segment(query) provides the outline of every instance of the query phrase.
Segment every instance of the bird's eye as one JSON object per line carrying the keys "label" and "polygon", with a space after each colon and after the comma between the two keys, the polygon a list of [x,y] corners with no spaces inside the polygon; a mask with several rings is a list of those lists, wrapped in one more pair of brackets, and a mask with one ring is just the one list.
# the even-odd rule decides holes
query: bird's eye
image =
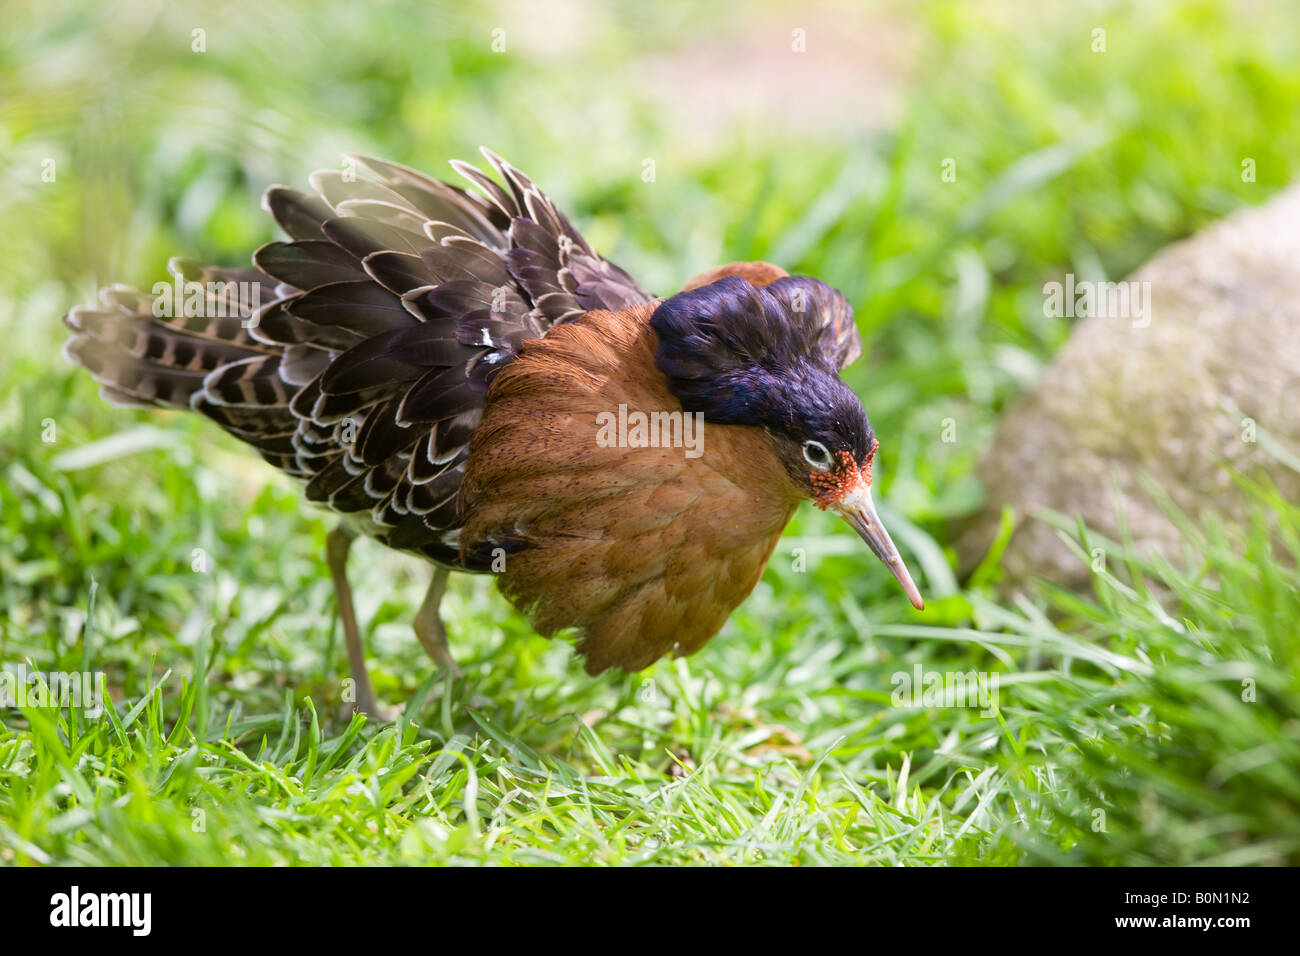
{"label": "bird's eye", "polygon": [[832,455],[825,445],[815,440],[807,440],[802,447],[803,455],[808,464],[817,470],[823,472],[829,471],[833,463]]}

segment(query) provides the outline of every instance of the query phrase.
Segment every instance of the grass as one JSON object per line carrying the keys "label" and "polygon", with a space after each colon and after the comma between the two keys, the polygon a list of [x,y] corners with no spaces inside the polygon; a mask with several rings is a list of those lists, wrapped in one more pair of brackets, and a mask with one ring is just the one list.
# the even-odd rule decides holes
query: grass
{"label": "grass", "polygon": [[[979,505],[970,470],[1001,409],[1069,333],[1067,322],[1042,317],[1040,284],[1066,270],[1118,279],[1163,245],[1281,186],[1296,172],[1300,83],[1286,5],[1261,3],[1246,22],[1225,2],[1106,7],[1107,53],[1089,50],[1095,11],[1032,23],[954,3],[895,9],[946,72],[915,74],[897,128],[786,136],[751,127],[704,158],[676,137],[632,80],[612,72],[607,94],[544,58],[493,57],[482,40],[495,21],[464,11],[392,3],[371,14],[340,6],[299,33],[293,57],[277,57],[267,38],[307,23],[305,8],[263,3],[247,26],[213,27],[203,57],[188,52],[192,26],[219,22],[201,4],[164,15],[144,6],[109,15],[77,5],[23,8],[0,44],[0,156],[9,179],[0,244],[0,663],[103,674],[111,702],[103,714],[35,707],[0,709],[0,861],[19,864],[297,863],[1258,864],[1300,862],[1300,509],[1260,486],[1253,528],[1182,516],[1186,544],[1179,563],[1140,561],[1121,540],[1086,597],[1049,588],[1002,594],[994,555],[969,582],[955,581],[946,529]],[[704,652],[629,676],[586,678],[565,643],[540,640],[481,577],[455,580],[444,608],[466,679],[438,680],[408,629],[424,585],[422,568],[369,542],[354,549],[353,578],[379,696],[407,709],[391,726],[348,717],[342,700],[346,663],[321,556],[328,520],[253,457],[191,416],[115,411],[59,359],[56,316],[108,278],[151,284],[172,252],[231,264],[272,235],[254,200],[266,182],[298,182],[341,149],[366,149],[434,170],[487,141],[553,191],[601,248],[661,290],[718,261],[768,257],[841,286],[856,306],[869,356],[850,376],[882,437],[884,494],[900,540],[922,568],[929,608],[915,615],[875,560],[820,512],[801,510],[759,587]],[[997,675],[997,709],[895,706],[897,677],[921,670]],[[629,5],[627,23],[593,23],[593,70],[681,45],[682,11],[650,24]],[[583,97],[599,100],[613,135],[591,137]],[[1060,528],[1086,555],[1092,538],[1063,515]],[[725,11],[690,28],[721,42]],[[54,185],[33,173],[45,155],[59,159]],[[658,157],[658,181],[641,181],[641,157]],[[945,157],[958,158],[955,184],[938,176]],[[1257,160],[1257,182],[1241,181],[1241,158]],[[940,440],[943,419],[957,421],[959,442]]]}

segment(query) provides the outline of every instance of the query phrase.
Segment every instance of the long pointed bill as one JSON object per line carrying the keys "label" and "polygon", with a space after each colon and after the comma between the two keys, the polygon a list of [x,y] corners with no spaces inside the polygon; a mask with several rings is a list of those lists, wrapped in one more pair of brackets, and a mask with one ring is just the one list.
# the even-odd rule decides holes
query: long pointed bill
{"label": "long pointed bill", "polygon": [[897,580],[914,607],[919,610],[924,609],[924,601],[897,549],[876,512],[868,484],[860,483],[854,485],[839,502],[830,504],[828,509],[839,515],[852,526],[880,560],[886,565]]}

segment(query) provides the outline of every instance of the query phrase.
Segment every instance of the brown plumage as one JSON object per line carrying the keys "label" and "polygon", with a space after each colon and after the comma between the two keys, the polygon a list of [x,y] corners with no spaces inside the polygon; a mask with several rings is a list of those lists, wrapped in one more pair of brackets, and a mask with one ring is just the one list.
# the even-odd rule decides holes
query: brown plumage
{"label": "brown plumage", "polygon": [[[106,398],[125,405],[192,407],[259,451],[268,462],[305,482],[305,496],[349,517],[328,550],[362,707],[373,708],[343,564],[354,532],[431,559],[438,568],[414,626],[436,661],[454,669],[437,609],[449,569],[497,573],[501,590],[546,635],[574,628],[589,671],[642,668],[667,653],[685,654],[702,647],[752,589],[798,501],[809,498],[847,518],[920,604],[920,598],[874,513],[868,489],[876,441],[860,405],[836,374],[862,350],[849,305],[833,288],[765,263],[736,263],[699,275],[669,300],[655,299],[620,268],[598,256],[561,212],[520,172],[485,150],[504,186],[464,163],[452,164],[482,192],[481,197],[385,161],[353,158],[372,178],[323,171],[312,176],[315,196],[273,186],[263,202],[290,238],[258,249],[252,269],[210,269],[175,259],[171,265],[184,306],[159,315],[159,296],[119,286],[104,290],[99,307],[73,309],[64,320],[75,332],[64,351],[99,380]],[[695,451],[600,439],[614,413],[662,416],[680,428],[702,420]]]}
{"label": "brown plumage", "polygon": [[462,541],[495,541],[521,536],[529,546],[506,559],[498,584],[503,594],[526,613],[543,636],[576,626],[589,673],[613,666],[639,670],[667,653],[690,654],[708,641],[755,586],[779,537],[802,496],[785,474],[763,429],[744,425],[706,429],[702,456],[690,459],[675,447],[624,448],[597,445],[598,416],[624,404],[629,412],[683,411],[654,364],[656,336],[649,323],[653,303],[617,312],[593,311],[535,341],[493,382],[488,408],[470,447],[470,465],[461,491],[465,522]]}

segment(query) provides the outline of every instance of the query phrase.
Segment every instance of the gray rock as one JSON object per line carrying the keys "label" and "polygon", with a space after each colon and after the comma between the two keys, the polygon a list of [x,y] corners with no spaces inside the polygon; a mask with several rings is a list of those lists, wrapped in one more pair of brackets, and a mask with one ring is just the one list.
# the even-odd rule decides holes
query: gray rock
{"label": "gray rock", "polygon": [[988,492],[987,505],[956,542],[966,568],[981,560],[994,538],[1004,504],[1015,508],[1018,526],[1002,562],[1011,584],[1038,575],[1072,586],[1087,583],[1090,569],[1059,538],[1055,529],[1032,515],[1043,507],[1082,519],[1105,536],[1120,541],[1119,507],[1137,547],[1146,554],[1156,549],[1173,558],[1180,553],[1180,536],[1143,479],[1145,474],[1194,521],[1209,507],[1230,518],[1241,518],[1249,507],[1229,471],[1266,472],[1288,500],[1300,500],[1300,476],[1269,451],[1271,437],[1295,454],[1300,448],[1300,188],[1295,185],[1262,206],[1245,210],[1163,251],[1130,279],[1150,283],[1148,319],[1093,314],[1079,322],[1038,383],[1005,414],[979,470]]}

